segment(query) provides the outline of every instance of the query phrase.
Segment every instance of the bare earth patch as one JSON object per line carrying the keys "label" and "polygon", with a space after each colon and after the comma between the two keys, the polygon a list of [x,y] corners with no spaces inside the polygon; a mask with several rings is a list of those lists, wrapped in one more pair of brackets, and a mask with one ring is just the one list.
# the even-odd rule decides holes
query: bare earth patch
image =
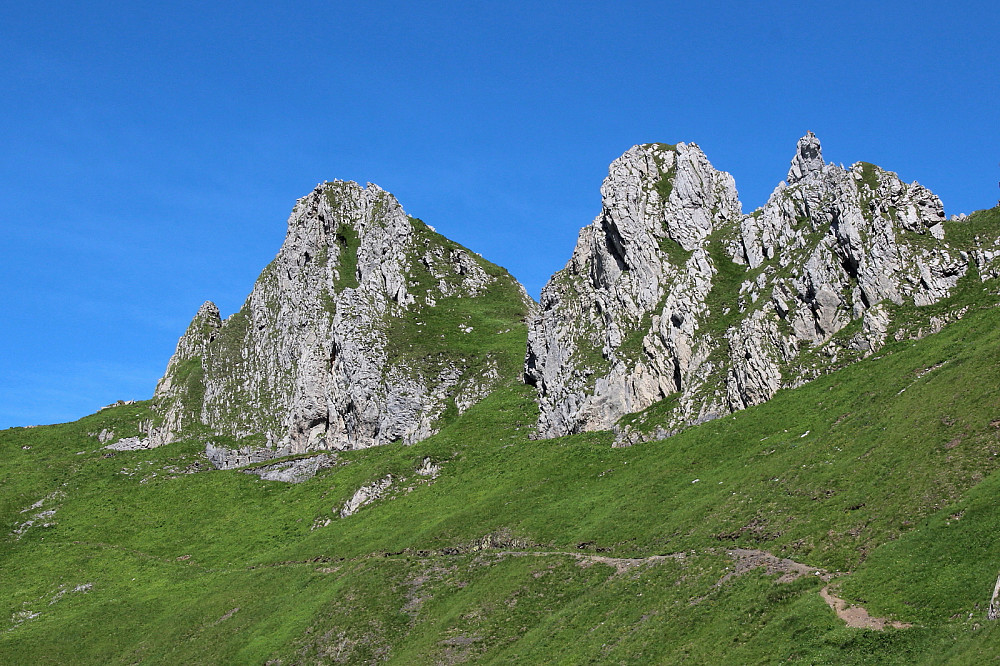
{"label": "bare earth patch", "polygon": [[807,565],[785,558],[779,558],[762,550],[737,548],[725,551],[734,561],[734,570],[722,577],[716,585],[719,586],[734,577],[742,575],[752,570],[763,567],[768,575],[781,574],[776,582],[783,583],[790,582],[804,575],[815,575],[828,582],[833,576],[825,570]]}
{"label": "bare earth patch", "polygon": [[826,586],[819,591],[824,600],[849,627],[873,629],[879,631],[884,630],[887,626],[899,629],[912,627],[912,624],[881,618],[871,617],[865,608],[858,606],[848,606],[847,602],[829,592],[829,586]]}

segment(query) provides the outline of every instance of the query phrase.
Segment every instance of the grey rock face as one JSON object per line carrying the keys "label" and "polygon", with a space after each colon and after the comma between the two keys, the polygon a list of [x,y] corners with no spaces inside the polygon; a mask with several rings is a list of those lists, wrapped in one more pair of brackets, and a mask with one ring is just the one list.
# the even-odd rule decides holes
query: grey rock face
{"label": "grey rock face", "polygon": [[321,470],[335,465],[337,460],[335,454],[319,454],[303,459],[277,462],[274,464],[245,470],[245,473],[254,474],[264,480],[291,483],[300,483],[313,477]]}
{"label": "grey rock face", "polygon": [[361,508],[374,502],[382,497],[389,489],[392,485],[394,478],[390,475],[379,480],[361,487],[354,494],[345,504],[339,512],[340,518],[345,518],[355,513]]}
{"label": "grey rock face", "polygon": [[433,463],[430,458],[424,458],[420,467],[417,468],[416,473],[421,476],[429,477],[434,480],[439,475],[441,470],[440,465]]}
{"label": "grey rock face", "polygon": [[[623,417],[659,403],[669,408],[671,431],[766,401],[780,388],[797,385],[848,359],[872,353],[887,340],[893,307],[932,304],[949,295],[970,264],[970,254],[945,243],[941,200],[917,183],[904,184],[896,175],[864,162],[847,169],[823,163],[820,141],[811,133],[800,139],[787,176],[762,208],[743,216],[731,176],[714,169],[696,145],[636,146],[612,164],[602,189],[603,210],[594,223],[583,229],[570,262],[544,287],[538,312],[530,321],[525,376],[538,388],[541,411],[539,435],[549,437],[590,430],[616,428],[624,444],[642,437]],[[986,266],[994,259],[985,248],[971,258]],[[855,321],[860,324],[849,338],[842,331]]]}
{"label": "grey rock face", "polygon": [[[464,410],[489,393],[500,380],[500,359],[487,348],[459,356],[452,340],[485,326],[463,302],[475,298],[525,313],[531,300],[508,273],[439,235],[420,221],[407,216],[393,196],[376,186],[337,181],[321,184],[296,204],[289,219],[287,236],[276,258],[263,271],[241,310],[222,321],[214,304],[204,304],[181,339],[153,398],[163,421],[150,431],[150,440],[157,445],[191,434],[209,441],[209,454],[216,466],[232,466],[310,450],[361,448],[395,441],[416,442],[432,434],[446,409]],[[422,333],[435,325],[433,336]]]}
{"label": "grey rock face", "polygon": [[990,620],[995,620],[1000,619],[1000,577],[998,577],[988,608],[987,617]]}
{"label": "grey rock face", "polygon": [[115,442],[104,447],[106,449],[117,451],[128,451],[143,450],[151,448],[149,438],[130,437],[128,438],[122,438]]}
{"label": "grey rock face", "polygon": [[798,143],[796,154],[791,163],[786,180],[788,184],[793,184],[814,173],[821,172],[824,166],[820,142],[810,130]]}
{"label": "grey rock face", "polygon": [[169,361],[165,374],[158,384],[154,396],[162,415],[162,421],[150,428],[147,443],[150,449],[173,441],[177,434],[200,423],[200,410],[199,397],[204,391],[204,370],[202,359],[207,353],[208,345],[222,325],[219,310],[213,302],[206,301],[200,307],[185,333],[180,339],[174,354]]}
{"label": "grey rock face", "polygon": [[206,446],[206,456],[213,467],[220,470],[235,469],[270,460],[275,457],[275,452],[267,447],[248,445],[236,448],[229,448],[218,446],[209,441]]}
{"label": "grey rock face", "polygon": [[732,176],[714,169],[697,145],[680,143],[675,146],[656,144],[634,147],[613,163],[602,187],[603,211],[591,225],[583,229],[570,262],[543,289],[537,314],[530,322],[525,378],[538,387],[541,407],[540,432],[544,437],[611,427],[622,414],[637,411],[677,391],[707,358],[696,344],[697,322],[707,314],[706,298],[712,286],[713,267],[707,249],[714,227],[740,219],[741,210]]}

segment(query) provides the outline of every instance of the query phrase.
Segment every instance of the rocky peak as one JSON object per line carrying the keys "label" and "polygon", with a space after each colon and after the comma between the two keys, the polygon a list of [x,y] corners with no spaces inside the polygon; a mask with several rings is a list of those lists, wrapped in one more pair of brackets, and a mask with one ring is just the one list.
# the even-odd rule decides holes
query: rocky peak
{"label": "rocky peak", "polygon": [[649,325],[653,316],[669,330],[663,339],[648,343],[683,349],[701,311],[713,269],[707,248],[716,230],[739,219],[741,211],[732,176],[715,169],[695,143],[636,145],[612,164],[602,187],[602,211],[591,225],[582,229],[572,259],[542,290],[539,313],[530,325],[525,377],[539,388],[542,402],[541,432],[548,435],[610,427],[621,414],[639,409],[673,392],[686,371],[686,366],[648,367],[640,359],[646,341],[636,330]]}
{"label": "rocky peak", "polygon": [[[697,145],[678,143],[677,145],[651,144],[635,146],[610,165],[608,175],[601,188],[603,208],[601,222],[604,229],[620,238],[623,246],[638,249],[651,237],[671,239],[689,252],[700,245],[718,221],[739,213],[735,186],[730,175],[715,170]],[[621,257],[626,266],[633,269],[646,262],[642,256],[626,256]],[[661,223],[655,227],[645,224],[648,214]]]}
{"label": "rocky peak", "polygon": [[810,130],[806,135],[798,140],[796,154],[792,160],[786,181],[789,185],[796,183],[811,174],[821,172],[824,166],[820,141]]}
{"label": "rocky peak", "polygon": [[[205,440],[222,466],[308,450],[358,448],[395,441],[414,442],[431,435],[445,413],[460,413],[517,373],[517,361],[507,350],[531,302],[509,273],[443,237],[418,219],[408,217],[392,195],[373,184],[338,181],[319,184],[292,209],[284,242],[274,260],[264,269],[241,310],[222,321],[214,305],[204,304],[181,340],[153,399],[163,420],[149,434],[153,445],[191,436]],[[509,321],[509,326],[495,331],[496,321]]]}
{"label": "rocky peak", "polygon": [[846,360],[869,354],[883,345],[891,329],[894,307],[935,303],[950,294],[968,266],[968,253],[944,243],[944,212],[939,199],[917,183],[905,184],[895,174],[863,162],[848,169],[824,164],[819,140],[811,132],[799,140],[787,178],[760,209],[743,216],[731,176],[714,170],[694,144],[636,146],[613,163],[602,188],[603,210],[594,223],[582,230],[571,260],[543,289],[540,309],[530,324],[525,376],[539,389],[540,435],[553,436],[594,429],[618,428],[624,442],[639,436],[640,417],[623,418],[661,402],[671,405],[667,421],[676,429],[768,400],[780,387],[796,385]]}
{"label": "rocky peak", "polygon": [[210,341],[213,334],[222,324],[219,308],[211,301],[205,301],[200,307],[189,325],[185,334],[179,341],[175,356],[185,358],[199,353]]}

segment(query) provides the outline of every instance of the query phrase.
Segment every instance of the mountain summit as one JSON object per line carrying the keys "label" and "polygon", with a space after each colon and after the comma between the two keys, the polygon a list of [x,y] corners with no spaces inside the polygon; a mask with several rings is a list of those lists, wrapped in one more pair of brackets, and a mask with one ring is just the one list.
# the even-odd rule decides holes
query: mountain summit
{"label": "mountain summit", "polygon": [[241,310],[223,321],[213,303],[203,305],[180,341],[153,398],[161,420],[150,429],[148,446],[157,446],[188,435],[210,440],[216,461],[243,462],[320,449],[355,449],[395,441],[414,443],[434,433],[443,418],[460,413],[489,393],[503,377],[515,375],[520,351],[509,353],[506,347],[521,345],[518,333],[531,300],[507,272],[438,234],[417,218],[408,217],[393,196],[376,186],[339,181],[323,183],[297,202],[289,218],[287,236],[275,259],[264,269]]}
{"label": "mountain summit", "polygon": [[530,323],[525,378],[538,388],[541,413],[538,432],[545,437],[616,428],[621,442],[641,440],[642,418],[621,419],[660,403],[655,437],[768,400],[781,388],[796,386],[846,361],[874,353],[900,328],[895,315],[901,307],[933,304],[948,296],[971,266],[982,275],[995,273],[996,246],[952,245],[945,236],[941,200],[917,183],[905,184],[894,174],[862,161],[847,169],[823,162],[820,142],[811,132],[800,139],[787,176],[761,208],[743,216],[731,175],[716,170],[694,143],[636,145],[612,164],[602,187],[603,211],[581,234],[571,260],[543,287],[540,309]]}
{"label": "mountain summit", "polygon": [[[517,374],[511,355],[525,318],[529,319],[523,377],[538,390],[540,437],[614,429],[620,445],[663,436],[770,399],[781,388],[792,387],[875,352],[914,318],[897,316],[901,308],[930,305],[948,297],[970,269],[982,278],[996,274],[994,242],[946,238],[942,203],[930,190],[863,161],[847,169],[823,162],[821,141],[811,131],[799,140],[786,177],[762,207],[745,216],[731,175],[714,168],[697,144],[636,145],[612,163],[602,187],[602,212],[582,230],[571,259],[545,286],[537,309],[509,273],[443,237],[416,218],[408,217],[393,196],[376,186],[337,181],[320,184],[293,208],[283,248],[261,275],[242,309],[223,321],[212,303],[203,305],[180,342],[155,395],[156,414],[143,445],[156,446],[190,435],[209,443],[215,463],[228,466],[314,450],[351,449],[398,441],[413,443],[435,433],[443,419],[459,413]],[[957,307],[921,329],[925,333],[963,315]]]}

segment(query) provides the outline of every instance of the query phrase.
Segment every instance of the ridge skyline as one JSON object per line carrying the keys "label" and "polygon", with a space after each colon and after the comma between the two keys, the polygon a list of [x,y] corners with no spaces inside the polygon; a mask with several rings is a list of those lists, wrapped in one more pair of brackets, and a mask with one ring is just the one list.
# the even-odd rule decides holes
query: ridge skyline
{"label": "ridge skyline", "polygon": [[828,144],[827,160],[845,164],[861,159],[895,170],[905,182],[916,180],[940,196],[949,215],[989,207],[996,201],[998,127],[990,111],[1000,100],[991,64],[1000,60],[999,17],[978,1],[931,7],[900,3],[790,7],[774,3],[676,7],[642,1],[626,8],[588,4],[573,11],[514,2],[482,9],[449,4],[419,8],[391,1],[356,7],[311,7],[308,20],[280,6],[252,2],[236,13],[223,6],[181,8],[89,6],[56,1],[44,16],[29,7],[11,7],[0,30],[8,47],[0,75],[13,103],[0,111],[0,138],[5,154],[0,216],[0,269],[7,317],[0,344],[15,351],[0,362],[0,426],[71,420],[117,399],[148,393],[186,321],[213,285],[212,297],[226,314],[238,310],[247,286],[275,252],[291,202],[322,177],[379,183],[444,234],[508,268],[534,296],[572,248],[573,235],[600,210],[598,190],[609,163],[634,143],[695,140],[718,167],[734,175],[747,208],[762,204],[787,166],[788,151],[802,131],[810,128]]}
{"label": "ridge skyline", "polygon": [[[152,394],[151,390],[146,394],[136,394],[120,396],[99,405],[94,405],[90,411],[85,413],[91,413],[95,410],[107,404],[112,404],[119,400],[141,400],[145,399]],[[737,200],[740,206],[742,215],[747,216],[763,207],[763,203],[753,208],[748,210],[745,201],[739,195],[739,182],[734,178],[736,188]],[[536,285],[537,289],[530,289],[520,277],[512,270],[508,269],[515,280],[525,288],[529,296],[536,302],[541,289],[541,285]],[[218,308],[218,302],[226,303],[226,299],[215,295],[212,288],[210,286],[206,291],[206,296],[201,300],[210,302]],[[232,314],[238,311],[240,306],[232,304],[232,300],[230,297],[228,307],[220,308],[223,320],[227,318]],[[778,189],[786,184],[791,174],[791,169],[784,179],[777,181],[771,191],[771,194]],[[23,423],[0,424],[2,428],[23,426],[28,425],[43,425],[46,423]],[[492,257],[482,253],[477,247],[470,247],[469,249],[488,260],[493,261]],[[821,154],[819,159],[823,166],[829,165],[835,167],[838,163],[835,161],[826,161]],[[353,183],[356,181],[338,178],[333,179],[335,180],[322,181],[326,183],[334,183],[338,182]],[[551,277],[561,265],[558,256],[554,259],[556,268],[548,275]],[[789,162],[789,169],[793,168],[798,158],[797,152]],[[694,140],[689,142],[677,142],[700,148],[700,144]],[[639,143],[632,146],[629,150],[642,146],[657,145],[654,143]],[[369,181],[366,186],[370,186],[374,185],[376,188],[383,189],[381,184],[375,183]],[[818,138],[810,129],[803,138],[808,137]],[[864,163],[866,160],[856,160],[850,164]],[[899,173],[891,169],[884,169],[888,172],[894,174]],[[956,215],[946,208],[947,216]],[[493,262],[507,269],[508,267],[498,262]],[[428,224],[432,229],[436,229],[435,224]],[[297,198],[296,201],[301,201],[305,196]],[[919,180],[908,181],[920,184]],[[730,173],[724,169],[719,170],[724,173]],[[383,190],[386,191],[395,196],[391,190]],[[576,230],[578,231],[585,226],[584,224]],[[536,267],[536,270],[545,270],[540,267]],[[844,168],[843,161],[839,165]],[[512,243],[510,248],[518,244]],[[445,234],[449,239],[452,236]],[[883,169],[882,165],[876,165]],[[900,178],[905,182],[906,178]],[[152,385],[155,386],[155,379]],[[569,238],[574,237],[570,234]],[[406,206],[402,207],[406,210]]]}

